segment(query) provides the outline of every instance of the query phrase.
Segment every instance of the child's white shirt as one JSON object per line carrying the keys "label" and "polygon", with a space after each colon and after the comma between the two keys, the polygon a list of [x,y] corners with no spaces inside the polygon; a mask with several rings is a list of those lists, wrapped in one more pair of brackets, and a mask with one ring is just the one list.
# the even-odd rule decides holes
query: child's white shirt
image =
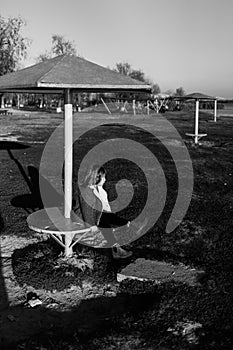
{"label": "child's white shirt", "polygon": [[102,204],[102,210],[106,212],[111,212],[111,208],[108,200],[108,196],[106,191],[104,190],[102,186],[91,186],[89,187],[93,189],[93,193],[98,197]]}

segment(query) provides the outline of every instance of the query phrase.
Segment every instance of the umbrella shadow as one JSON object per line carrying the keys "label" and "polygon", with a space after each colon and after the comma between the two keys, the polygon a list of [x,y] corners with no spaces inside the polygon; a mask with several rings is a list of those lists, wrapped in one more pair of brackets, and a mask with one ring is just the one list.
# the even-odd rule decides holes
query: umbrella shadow
{"label": "umbrella shadow", "polygon": [[[3,274],[3,261],[4,257],[2,256],[1,249],[1,244],[0,247],[0,311],[8,306],[8,297],[6,289],[5,282]],[[0,212],[0,233],[3,231],[4,227],[4,222]]]}
{"label": "umbrella shadow", "polygon": [[56,192],[56,191],[51,185],[39,172],[38,168],[30,165],[27,167],[28,173],[28,177],[23,169],[21,173],[25,180],[31,193],[27,194],[23,194],[15,197],[11,199],[11,204],[16,207],[21,207],[29,213],[29,214],[34,211],[45,208],[41,196],[40,189],[41,186],[46,193],[47,200],[46,198],[46,207],[61,207],[63,204],[63,196]]}
{"label": "umbrella shadow", "polygon": [[14,141],[7,141],[3,140],[5,141],[0,141],[0,150],[15,150],[26,149],[30,147],[29,145],[26,145],[22,143]]}
{"label": "umbrella shadow", "polygon": [[23,166],[13,154],[11,148],[9,147],[10,148],[6,148],[9,155],[10,159],[14,161],[18,168],[31,193],[27,194],[23,194],[15,197],[11,199],[11,204],[15,207],[20,207],[24,209],[29,213],[38,209],[42,209],[43,208],[43,204],[41,199],[39,187],[39,172],[37,168],[33,166],[28,166],[28,175],[26,172]]}
{"label": "umbrella shadow", "polygon": [[[21,174],[29,189],[30,193],[26,194],[19,195],[11,199],[11,204],[15,207],[21,207],[30,214],[32,212],[43,208],[44,207],[40,191],[40,184],[43,188],[45,190],[47,195],[46,206],[61,206],[63,203],[63,199],[62,195],[58,194],[54,188],[50,184],[39,172],[38,168],[34,166],[30,165],[27,168],[27,173],[17,158],[13,155],[12,150],[12,145],[17,149],[27,148],[28,146],[18,144],[15,142],[7,142],[5,146],[10,158],[14,161],[18,168]],[[2,146],[0,143],[0,150]]]}
{"label": "umbrella shadow", "polygon": [[[0,310],[2,310],[8,307],[8,297],[5,283],[4,274],[4,269],[8,258],[9,261],[9,257],[6,257],[2,256],[1,248],[2,248],[0,243]],[[25,149],[29,147],[29,146],[17,142],[11,141],[0,141],[0,150],[7,150],[9,154],[11,149]],[[4,221],[0,211],[0,235],[4,228]]]}
{"label": "umbrella shadow", "polygon": [[[52,338],[56,339],[56,341],[70,339],[75,336],[79,338],[84,344],[92,335],[106,333],[110,325],[112,320],[128,312],[132,314],[138,314],[149,309],[152,305],[159,303],[159,298],[157,294],[151,295],[130,295],[118,293],[115,297],[103,296],[96,297],[94,295],[87,299],[77,299],[77,303],[70,309],[66,311],[62,310],[60,305],[54,299],[50,297],[43,302],[41,306],[33,308],[28,307],[26,303],[20,304],[5,310],[2,314],[2,321],[0,341],[1,349],[7,349],[11,348],[17,344],[30,340],[37,340],[41,342],[45,342]],[[9,313],[14,322],[8,319]]]}

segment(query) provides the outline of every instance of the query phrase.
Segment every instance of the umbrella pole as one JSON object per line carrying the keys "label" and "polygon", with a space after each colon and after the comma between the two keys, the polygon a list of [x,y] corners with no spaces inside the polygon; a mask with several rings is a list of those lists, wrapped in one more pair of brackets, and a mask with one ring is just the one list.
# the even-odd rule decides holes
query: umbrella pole
{"label": "umbrella pole", "polygon": [[[71,218],[72,200],[72,179],[73,157],[73,115],[70,90],[66,88],[64,96],[64,120],[65,118],[64,127],[64,218]],[[72,244],[73,235],[70,231],[70,233],[66,233],[65,238],[65,256],[67,257],[73,254],[71,243]]]}
{"label": "umbrella pole", "polygon": [[214,122],[218,121],[217,120],[217,99],[215,99],[214,102]]}
{"label": "umbrella pole", "polygon": [[198,144],[198,135],[199,137],[198,132],[199,116],[199,100],[196,100],[196,104],[195,119],[195,137],[194,135],[195,140],[195,144]]}

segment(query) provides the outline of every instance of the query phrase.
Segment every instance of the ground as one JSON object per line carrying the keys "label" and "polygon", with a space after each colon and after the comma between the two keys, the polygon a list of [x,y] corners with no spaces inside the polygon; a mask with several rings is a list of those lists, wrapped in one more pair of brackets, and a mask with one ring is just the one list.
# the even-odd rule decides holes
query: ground
{"label": "ground", "polygon": [[[47,237],[32,232],[27,226],[26,219],[30,212],[38,209],[41,204],[29,169],[38,169],[45,144],[52,132],[62,121],[62,115],[58,114],[14,110],[11,116],[1,116],[1,139],[0,144],[1,176],[0,219],[1,231],[1,257],[0,264],[2,273],[0,277],[1,315],[0,321],[1,335],[1,348],[34,349],[188,349],[232,349],[232,261],[232,224],[231,220],[233,205],[232,187],[233,165],[233,143],[232,139],[233,119],[227,116],[220,117],[217,123],[212,123],[213,115],[201,112],[200,131],[208,134],[197,147],[185,133],[193,131],[194,111],[168,112],[162,116],[154,114],[134,116],[130,114],[113,115],[85,112],[75,114],[74,126],[83,130],[92,124],[96,118],[106,124],[110,118],[116,122],[110,129],[104,127],[85,136],[74,147],[74,171],[85,153],[100,141],[110,137],[130,136],[148,146],[161,162],[166,175],[168,194],[163,213],[147,234],[125,247],[134,252],[132,260],[122,263],[113,261],[108,250],[99,250],[78,246],[76,253],[94,265],[76,266],[74,261],[63,261],[58,245]],[[164,116],[178,130],[191,156],[194,173],[194,186],[191,203],[183,221],[173,232],[165,233],[165,227],[177,195],[177,175],[176,170],[163,146],[151,138],[140,129],[146,124],[158,129]],[[140,258],[185,265],[205,272],[200,281],[191,287],[188,283],[169,280],[159,285],[152,282],[124,281],[117,283],[116,276],[126,265]],[[135,192],[134,199],[121,214],[131,219],[136,216],[145,200],[145,181],[142,174],[125,161],[119,159],[117,163],[107,163],[109,189],[111,199],[115,198],[115,182],[129,174]],[[31,292],[35,293],[43,303],[32,309],[27,302]],[[134,128],[118,126],[133,119]]]}

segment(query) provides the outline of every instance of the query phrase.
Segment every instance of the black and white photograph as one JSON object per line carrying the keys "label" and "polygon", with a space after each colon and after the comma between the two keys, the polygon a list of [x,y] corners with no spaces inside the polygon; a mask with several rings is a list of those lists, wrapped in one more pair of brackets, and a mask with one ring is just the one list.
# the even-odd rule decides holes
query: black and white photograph
{"label": "black and white photograph", "polygon": [[233,57],[233,2],[229,0],[98,0],[37,1],[27,0],[2,0],[0,8],[0,350],[233,350]]}

